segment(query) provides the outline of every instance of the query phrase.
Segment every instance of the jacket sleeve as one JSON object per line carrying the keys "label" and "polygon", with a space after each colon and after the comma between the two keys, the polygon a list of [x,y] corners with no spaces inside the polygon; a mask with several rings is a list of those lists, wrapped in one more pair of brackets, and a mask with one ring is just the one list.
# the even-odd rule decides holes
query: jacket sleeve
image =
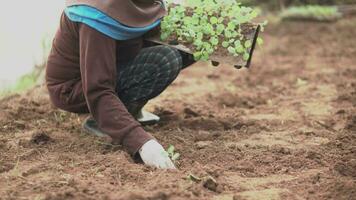
{"label": "jacket sleeve", "polygon": [[112,137],[113,141],[123,145],[130,154],[134,155],[141,148],[144,143],[153,138],[149,133],[145,132],[138,122],[133,118],[124,105],[118,97],[115,91],[116,83],[116,63],[117,59],[116,48],[116,41],[84,24],[79,24],[80,52],[80,68],[84,95],[90,112],[93,117],[97,122],[100,129]]}

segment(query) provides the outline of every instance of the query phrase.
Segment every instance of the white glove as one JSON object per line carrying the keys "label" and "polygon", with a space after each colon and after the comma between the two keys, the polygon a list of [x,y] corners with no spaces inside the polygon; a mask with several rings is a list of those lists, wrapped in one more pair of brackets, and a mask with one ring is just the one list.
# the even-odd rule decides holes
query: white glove
{"label": "white glove", "polygon": [[139,151],[141,158],[146,165],[162,169],[176,169],[175,165],[173,163],[169,157],[167,152],[164,149],[161,144],[160,144],[155,140],[150,140],[144,144]]}

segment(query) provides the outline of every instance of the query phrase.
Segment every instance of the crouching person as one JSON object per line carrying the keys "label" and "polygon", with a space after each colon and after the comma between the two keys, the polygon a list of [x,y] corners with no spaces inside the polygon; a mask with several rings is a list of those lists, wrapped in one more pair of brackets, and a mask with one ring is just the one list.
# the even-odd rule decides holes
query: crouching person
{"label": "crouching person", "polygon": [[157,96],[169,86],[175,79],[184,65],[189,65],[178,51],[166,46],[145,47],[142,39],[143,35],[159,26],[161,19],[166,13],[163,1],[147,0],[67,0],[65,10],[60,19],[60,26],[56,34],[48,60],[46,72],[46,81],[51,100],[56,107],[73,113],[91,113],[90,117],[84,122],[83,126],[86,130],[98,135],[105,134],[110,136],[115,143],[122,144],[133,157],[140,156],[145,164],[159,168],[174,169],[175,167],[163,148],[154,138],[141,127],[142,124],[157,122],[160,118],[152,114],[141,110],[149,100]]}

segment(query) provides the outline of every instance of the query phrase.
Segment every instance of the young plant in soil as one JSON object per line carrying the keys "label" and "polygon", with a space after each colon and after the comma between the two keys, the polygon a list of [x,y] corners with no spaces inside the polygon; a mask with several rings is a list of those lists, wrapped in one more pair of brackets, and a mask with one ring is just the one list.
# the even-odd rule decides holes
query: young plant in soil
{"label": "young plant in soil", "polygon": [[167,150],[168,155],[171,159],[174,163],[175,162],[180,158],[180,154],[176,152],[175,151],[175,147],[172,145],[170,145]]}
{"label": "young plant in soil", "polygon": [[[161,27],[161,41],[176,41],[189,47],[194,53],[195,60],[208,60],[211,55],[217,52],[224,55],[229,55],[237,57],[241,56],[246,62],[249,58],[250,54],[249,54],[253,41],[245,37],[245,32],[253,29],[252,20],[258,16],[258,11],[251,8],[242,6],[234,0],[187,0],[185,6],[181,5],[169,4],[168,9],[168,15],[162,20]],[[258,43],[262,44],[262,38],[258,39]]]}

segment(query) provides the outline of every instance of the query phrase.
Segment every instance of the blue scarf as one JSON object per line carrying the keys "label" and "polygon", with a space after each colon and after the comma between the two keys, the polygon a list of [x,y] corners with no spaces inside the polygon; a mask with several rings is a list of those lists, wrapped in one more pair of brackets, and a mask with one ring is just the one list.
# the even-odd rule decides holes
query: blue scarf
{"label": "blue scarf", "polygon": [[64,11],[66,15],[71,21],[83,23],[96,30],[116,40],[126,40],[136,38],[141,36],[147,32],[151,30],[160,24],[161,20],[158,20],[152,24],[148,26],[140,28],[133,27],[129,27],[122,24],[99,10],[89,6],[83,5],[74,6],[68,7]]}

